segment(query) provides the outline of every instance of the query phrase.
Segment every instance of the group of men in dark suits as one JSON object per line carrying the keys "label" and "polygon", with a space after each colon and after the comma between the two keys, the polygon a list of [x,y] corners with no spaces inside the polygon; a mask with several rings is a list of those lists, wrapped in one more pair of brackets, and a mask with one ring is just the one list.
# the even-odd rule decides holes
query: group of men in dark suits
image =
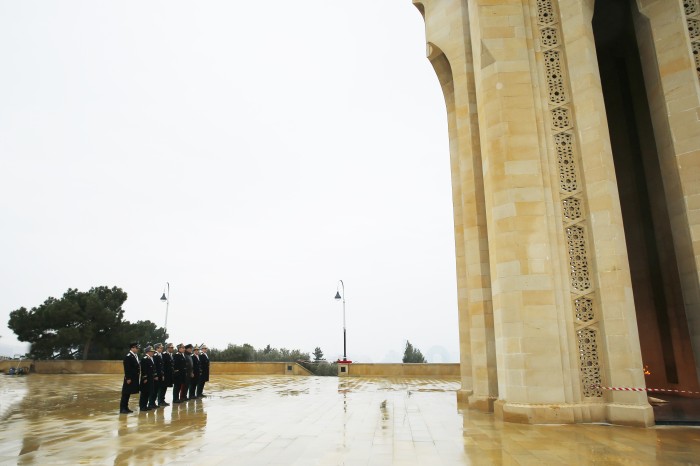
{"label": "group of men in dark suits", "polygon": [[145,354],[140,360],[138,354],[141,346],[137,343],[131,343],[129,352],[123,359],[124,376],[120,406],[120,414],[132,413],[128,405],[131,394],[140,393],[139,400],[140,411],[144,412],[171,405],[164,400],[168,387],[173,387],[172,400],[175,404],[198,398],[207,397],[203,392],[205,383],[209,381],[209,369],[210,363],[207,353],[206,345],[197,346],[178,344],[176,353],[172,343],[167,343],[164,350],[163,344],[158,343],[153,346],[147,346],[144,350]]}

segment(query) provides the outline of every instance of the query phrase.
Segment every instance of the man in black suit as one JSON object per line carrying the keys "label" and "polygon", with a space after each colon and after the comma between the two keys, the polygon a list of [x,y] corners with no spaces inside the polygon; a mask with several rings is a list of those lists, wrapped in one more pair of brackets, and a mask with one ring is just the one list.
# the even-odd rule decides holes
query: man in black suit
{"label": "man in black suit", "polygon": [[193,346],[194,354],[192,355],[193,373],[192,377],[190,381],[189,392],[189,399],[197,399],[197,393],[196,393],[201,373],[201,366],[199,358],[199,346]]}
{"label": "man in black suit", "polygon": [[174,372],[173,403],[180,403],[185,400],[186,396],[187,367],[185,356],[185,346],[181,343],[177,345],[178,352],[173,357]]}
{"label": "man in black suit", "polygon": [[200,375],[199,384],[197,388],[197,397],[207,397],[203,393],[205,383],[209,381],[209,367],[210,363],[209,358],[207,354],[208,349],[206,345],[203,344],[200,349],[201,352],[199,356],[201,373]]}
{"label": "man in black suit", "polygon": [[130,344],[130,350],[123,359],[124,375],[120,405],[120,414],[126,414],[134,412],[128,408],[128,406],[130,395],[139,392],[139,380],[140,366],[137,353],[141,347],[135,342]]}
{"label": "man in black suit", "polygon": [[161,381],[158,396],[158,402],[159,406],[169,406],[170,404],[165,401],[165,397],[167,390],[167,388],[173,386],[173,373],[174,375],[173,359],[172,352],[173,354],[174,347],[172,343],[166,343],[166,352],[162,352],[163,368],[163,380]]}
{"label": "man in black suit", "polygon": [[161,385],[164,379],[164,364],[162,356],[163,346],[161,343],[156,343],[154,347],[155,350],[153,355],[153,359],[155,367],[155,372],[153,392],[150,397],[148,406],[152,408],[161,407],[155,403],[157,402],[159,396]]}
{"label": "man in black suit", "polygon": [[139,403],[140,411],[149,411],[154,408],[148,405],[150,399],[154,390],[155,374],[155,364],[153,360],[153,350],[152,346],[147,346],[144,351],[147,354],[142,358],[141,365],[141,382]]}

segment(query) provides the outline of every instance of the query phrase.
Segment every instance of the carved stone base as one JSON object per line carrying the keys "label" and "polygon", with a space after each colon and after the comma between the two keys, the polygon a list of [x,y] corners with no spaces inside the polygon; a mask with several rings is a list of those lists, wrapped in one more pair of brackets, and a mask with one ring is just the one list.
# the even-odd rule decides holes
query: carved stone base
{"label": "carved stone base", "polygon": [[595,403],[549,404],[530,404],[510,403],[503,400],[497,400],[494,404],[494,413],[496,417],[504,421],[531,424],[565,424],[599,422],[607,422],[614,424],[647,427],[655,425],[653,411],[650,405],[630,405]]}
{"label": "carved stone base", "polygon": [[456,392],[457,396],[457,402],[460,408],[463,408],[468,407],[468,403],[469,397],[474,393],[472,392],[474,391],[470,390],[461,389]]}
{"label": "carved stone base", "polygon": [[494,410],[494,404],[497,399],[493,397],[477,395],[471,395],[468,399],[468,404],[469,408],[482,412],[487,413],[492,413]]}

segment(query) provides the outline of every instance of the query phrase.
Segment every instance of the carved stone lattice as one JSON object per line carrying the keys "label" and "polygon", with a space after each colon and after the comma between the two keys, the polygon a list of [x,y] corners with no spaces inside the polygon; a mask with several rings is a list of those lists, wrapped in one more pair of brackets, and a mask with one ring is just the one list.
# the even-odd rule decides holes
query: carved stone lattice
{"label": "carved stone lattice", "polygon": [[692,40],[697,39],[700,35],[700,21],[696,19],[692,19],[688,18],[687,20],[688,26],[688,32],[691,39]]}
{"label": "carved stone lattice", "polygon": [[547,25],[554,22],[554,9],[551,0],[540,0],[537,2],[538,16],[538,23]]}
{"label": "carved stone lattice", "polygon": [[573,225],[566,228],[566,232],[569,258],[571,284],[572,288],[578,291],[585,291],[591,287],[590,276],[587,257],[585,234],[584,227]]}
{"label": "carved stone lattice", "polygon": [[560,190],[567,192],[575,192],[578,188],[578,183],[573,150],[572,137],[570,133],[561,133],[554,136],[556,147],[560,181]]}
{"label": "carved stone lattice", "polygon": [[571,123],[569,115],[569,110],[565,107],[554,108],[551,112],[552,122],[553,127],[559,130],[563,130],[571,126]]}
{"label": "carved stone lattice", "polygon": [[580,366],[582,374],[583,394],[587,397],[602,397],[600,368],[596,332],[594,329],[586,328],[577,331]]}
{"label": "carved stone lattice", "polygon": [[540,36],[541,44],[546,47],[554,47],[559,45],[559,37],[557,29],[553,27],[546,27],[540,30]]}
{"label": "carved stone lattice", "polygon": [[556,50],[551,50],[544,53],[545,61],[545,69],[550,103],[555,104],[559,104],[566,101],[566,96],[561,68],[560,51]]}
{"label": "carved stone lattice", "polygon": [[593,306],[593,300],[587,297],[583,296],[574,300],[574,303],[576,319],[582,322],[589,322],[595,318]]}
{"label": "carved stone lattice", "polygon": [[692,50],[695,62],[696,70],[700,78],[700,42],[694,42],[692,45]]}
{"label": "carved stone lattice", "polygon": [[689,16],[699,12],[700,10],[700,4],[698,0],[684,0],[683,3],[685,14]]}
{"label": "carved stone lattice", "polygon": [[[537,11],[539,27],[539,41],[543,49],[544,63],[551,122],[554,138],[560,183],[560,191],[567,194],[562,197],[561,202],[565,234],[567,239],[571,286],[573,291],[588,292],[588,296],[578,296],[573,299],[574,312],[579,326],[593,323],[595,319],[595,309],[592,286],[590,277],[586,246],[585,214],[583,204],[584,193],[580,191],[577,164],[577,158],[572,129],[575,124],[569,106],[565,105],[568,101],[566,82],[563,72],[565,58],[555,12],[556,0],[537,0]],[[602,397],[600,370],[596,331],[590,328],[583,328],[576,332],[580,356],[580,377],[585,397]],[[700,76],[700,47],[693,49]],[[699,0],[686,0],[696,5]]]}
{"label": "carved stone lattice", "polygon": [[562,205],[563,217],[566,222],[574,222],[580,219],[582,216],[581,200],[574,198],[570,198],[562,200]]}

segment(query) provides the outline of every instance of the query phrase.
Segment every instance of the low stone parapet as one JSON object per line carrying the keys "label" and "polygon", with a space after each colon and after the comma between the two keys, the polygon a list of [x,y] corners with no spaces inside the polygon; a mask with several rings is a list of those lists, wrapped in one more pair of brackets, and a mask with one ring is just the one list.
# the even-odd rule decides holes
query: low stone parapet
{"label": "low stone parapet", "polygon": [[[12,368],[22,367],[36,373],[47,374],[123,374],[123,364],[121,360],[21,360],[1,360],[0,365],[0,371],[7,373]],[[348,376],[355,377],[432,377],[439,378],[460,377],[459,363],[417,364],[385,363],[381,364],[367,363],[353,363],[348,365]],[[212,361],[210,366],[211,374],[248,375],[286,375],[307,376],[314,375],[298,363],[272,362],[218,362]]]}
{"label": "low stone parapet", "polygon": [[433,377],[440,378],[460,376],[460,363],[380,363],[376,364],[372,363],[351,363],[348,369],[348,376],[353,377]]}
{"label": "low stone parapet", "polygon": [[[0,371],[7,373],[12,368],[21,367],[25,369],[31,368],[31,372],[43,374],[123,374],[123,364],[121,360],[21,360],[2,360],[0,364]],[[297,363],[273,362],[211,362],[210,370],[213,375],[220,374],[271,375],[314,375],[306,369]]]}

